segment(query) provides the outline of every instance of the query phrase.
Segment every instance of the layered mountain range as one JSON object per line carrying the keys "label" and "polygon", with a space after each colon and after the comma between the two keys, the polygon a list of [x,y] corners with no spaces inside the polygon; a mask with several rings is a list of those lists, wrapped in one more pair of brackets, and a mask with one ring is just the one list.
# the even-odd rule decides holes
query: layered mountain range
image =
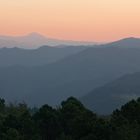
{"label": "layered mountain range", "polygon": [[[105,44],[101,45],[94,45],[94,47],[84,46],[80,46],[54,47],[44,46],[40,48],[32,50],[23,49],[15,48],[4,48],[0,49],[0,96],[4,98],[9,101],[24,101],[28,103],[32,106],[39,106],[45,103],[47,103],[54,106],[64,99],[70,96],[74,96],[80,98],[83,103],[88,107],[94,110],[99,113],[108,113],[114,109],[114,108],[118,107],[131,98],[135,98],[135,96],[139,96],[139,86],[139,73],[136,73],[138,79],[133,78],[134,75],[127,75],[136,72],[140,72],[140,39],[136,38],[127,38],[118,41]],[[136,84],[136,90],[131,90],[135,87]],[[129,87],[132,92],[128,92]]]}

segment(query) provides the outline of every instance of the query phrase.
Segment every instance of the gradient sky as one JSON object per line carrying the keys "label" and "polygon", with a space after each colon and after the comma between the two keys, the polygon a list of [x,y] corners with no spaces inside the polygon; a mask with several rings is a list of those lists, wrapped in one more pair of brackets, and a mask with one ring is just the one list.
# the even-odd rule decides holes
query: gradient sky
{"label": "gradient sky", "polygon": [[131,36],[136,37],[140,37],[140,0],[0,0],[0,34],[9,35],[21,35],[26,34],[32,32],[38,32],[45,35],[49,37],[61,39],[79,40],[96,41],[110,41],[122,38]]}

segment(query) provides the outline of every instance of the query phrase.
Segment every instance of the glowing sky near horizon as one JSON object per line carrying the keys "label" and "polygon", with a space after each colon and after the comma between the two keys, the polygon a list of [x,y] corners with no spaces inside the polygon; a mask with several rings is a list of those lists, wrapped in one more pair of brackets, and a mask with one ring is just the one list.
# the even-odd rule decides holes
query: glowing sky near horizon
{"label": "glowing sky near horizon", "polygon": [[45,35],[53,38],[64,39],[76,40],[99,41],[109,41],[122,38],[131,36],[136,37],[140,37],[140,0],[0,0],[0,34],[9,35],[21,35],[26,34],[32,32],[38,32]]}

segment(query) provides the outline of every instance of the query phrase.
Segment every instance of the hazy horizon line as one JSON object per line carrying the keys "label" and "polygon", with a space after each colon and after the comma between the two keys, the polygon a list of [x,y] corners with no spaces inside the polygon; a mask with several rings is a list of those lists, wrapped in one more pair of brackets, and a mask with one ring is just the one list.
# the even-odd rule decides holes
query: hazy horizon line
{"label": "hazy horizon line", "polygon": [[53,39],[67,41],[83,42],[96,43],[106,43],[118,41],[124,39],[131,38],[140,39],[140,35],[139,37],[137,36],[128,36],[120,37],[115,39],[111,39],[108,41],[102,41],[90,40],[86,40],[80,39],[82,40],[74,39],[69,39],[71,38],[67,39],[61,38],[49,36],[45,34],[38,32],[37,32],[33,31],[35,32],[31,32],[20,34],[0,34],[0,37],[24,37],[36,35],[37,37],[37,35],[41,37],[41,36],[46,38],[47,39]]}

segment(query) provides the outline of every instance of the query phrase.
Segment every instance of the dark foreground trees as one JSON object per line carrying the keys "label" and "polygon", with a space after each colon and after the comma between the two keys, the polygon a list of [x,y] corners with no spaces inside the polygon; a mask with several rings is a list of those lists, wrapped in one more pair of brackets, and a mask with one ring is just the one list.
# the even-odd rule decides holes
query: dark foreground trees
{"label": "dark foreground trees", "polygon": [[140,99],[131,101],[126,104],[119,110],[115,110],[110,116],[106,116],[102,117],[98,116],[94,113],[83,106],[83,104],[76,99],[70,96],[65,102],[64,100],[58,108],[53,108],[47,105],[43,105],[40,109],[34,108],[30,108],[24,103],[16,104],[12,104],[6,105],[4,100],[0,98],[0,140],[140,140]]}

